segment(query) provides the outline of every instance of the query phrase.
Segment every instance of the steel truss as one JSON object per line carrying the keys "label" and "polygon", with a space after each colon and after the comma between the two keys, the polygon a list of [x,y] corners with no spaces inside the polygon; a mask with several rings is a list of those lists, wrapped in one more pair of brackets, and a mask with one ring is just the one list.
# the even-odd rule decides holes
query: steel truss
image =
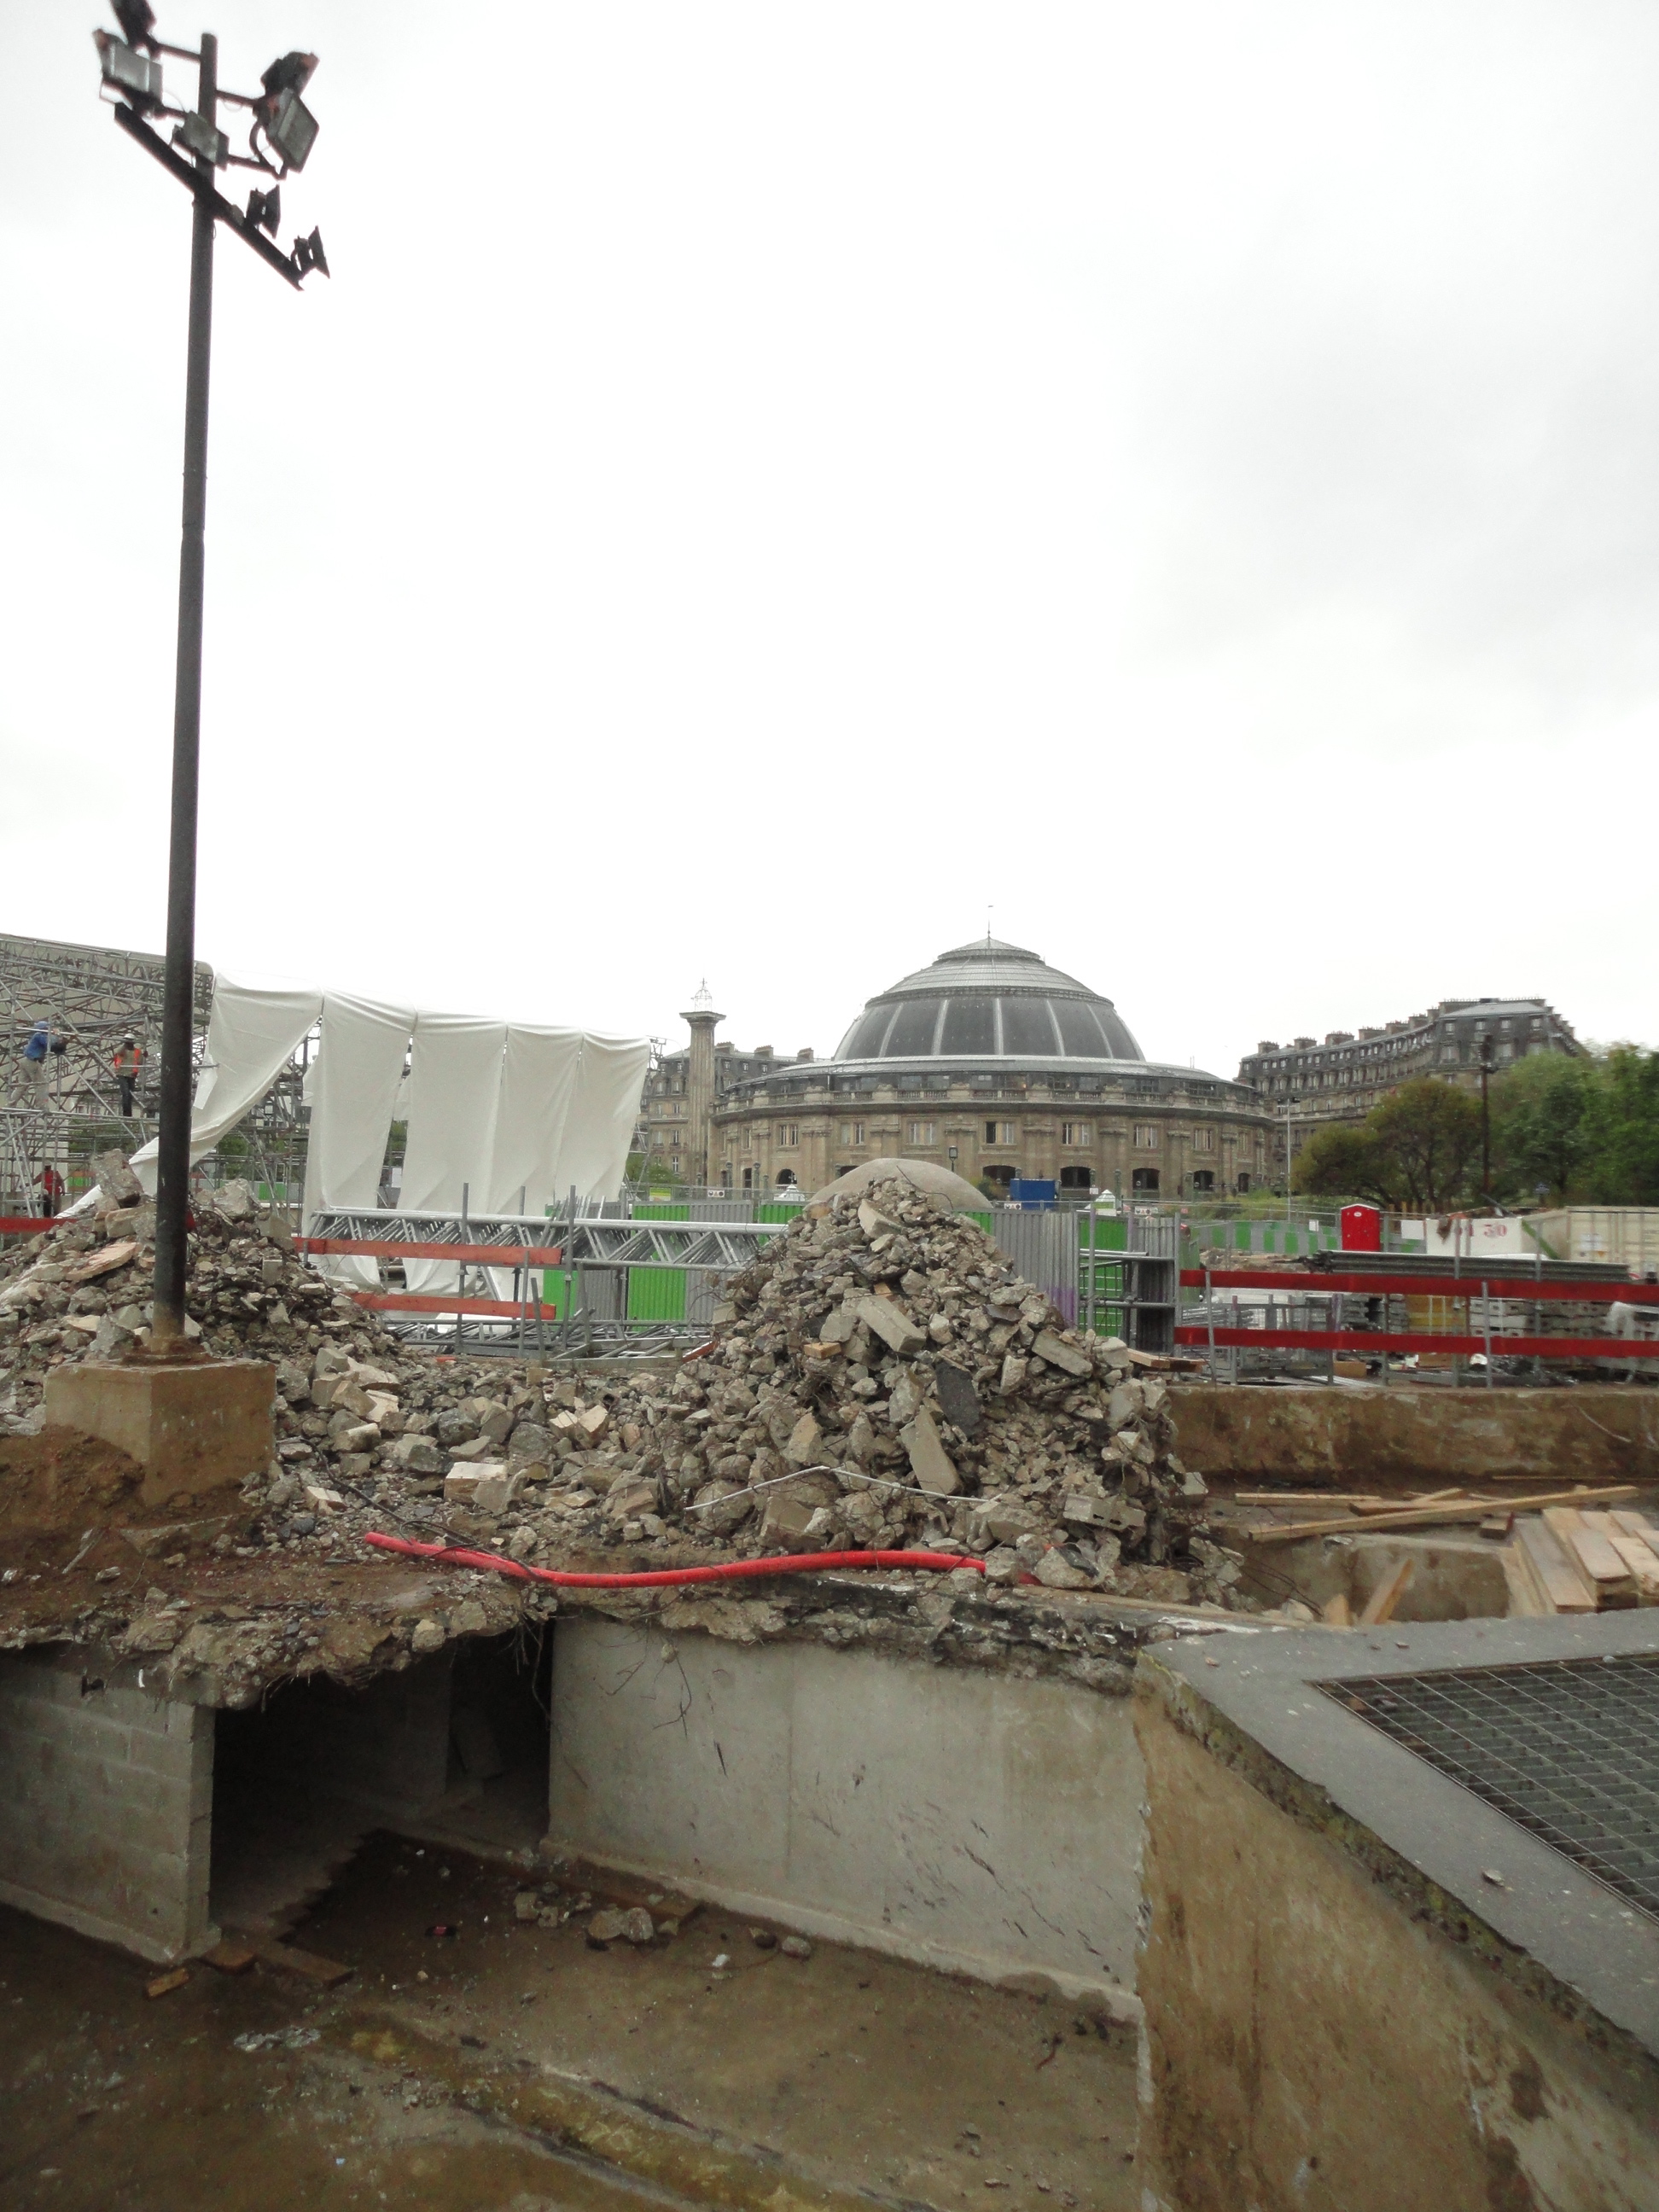
{"label": "steel truss", "polygon": [[[487,1267],[510,1265],[512,1253],[523,1252],[526,1266],[514,1271],[519,1316],[482,1319],[377,1309],[382,1324],[416,1343],[470,1345],[477,1351],[526,1353],[532,1336],[538,1348],[554,1347],[563,1356],[614,1353],[644,1357],[706,1339],[715,1295],[726,1278],[747,1267],[765,1242],[785,1232],[787,1223],[630,1220],[584,1215],[578,1206],[576,1217],[418,1212],[376,1208],[319,1210],[306,1225],[307,1243],[362,1245],[377,1261],[395,1261],[400,1247],[411,1257],[441,1258],[446,1247],[457,1253],[457,1304],[488,1285]],[[698,1279],[698,1292],[684,1318],[629,1317],[613,1310],[626,1304],[625,1279],[633,1269],[680,1272]],[[570,1310],[556,1322],[541,1323],[530,1278],[541,1268],[557,1264],[574,1286]]]}
{"label": "steel truss", "polygon": [[307,1223],[307,1236],[315,1238],[398,1243],[544,1249],[556,1243],[563,1253],[562,1265],[599,1269],[646,1267],[731,1273],[747,1267],[762,1243],[785,1232],[787,1223],[635,1220],[550,1217],[422,1213],[372,1209],[320,1210]]}

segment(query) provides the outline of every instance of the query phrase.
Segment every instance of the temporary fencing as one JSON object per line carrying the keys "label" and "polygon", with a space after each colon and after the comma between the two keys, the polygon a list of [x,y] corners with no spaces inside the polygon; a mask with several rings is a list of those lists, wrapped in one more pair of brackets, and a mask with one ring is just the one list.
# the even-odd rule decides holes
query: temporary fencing
{"label": "temporary fencing", "polygon": [[[1551,1278],[1540,1273],[1472,1275],[1412,1271],[1394,1273],[1370,1267],[1356,1271],[1184,1268],[1180,1274],[1182,1287],[1203,1292],[1204,1319],[1178,1324],[1175,1333],[1178,1346],[1209,1351],[1302,1351],[1374,1357],[1395,1353],[1486,1358],[1489,1375],[1494,1350],[1506,1356],[1579,1363],[1588,1360],[1627,1362],[1659,1358],[1659,1340],[1616,1335],[1518,1334],[1491,1327],[1492,1304],[1501,1300],[1541,1309],[1554,1302],[1659,1310],[1659,1284]],[[1323,1296],[1337,1303],[1352,1295],[1385,1303],[1391,1297],[1429,1297],[1458,1305],[1480,1299],[1486,1325],[1479,1331],[1394,1330],[1385,1326],[1318,1328],[1225,1325],[1214,1319],[1214,1293],[1232,1290]]]}

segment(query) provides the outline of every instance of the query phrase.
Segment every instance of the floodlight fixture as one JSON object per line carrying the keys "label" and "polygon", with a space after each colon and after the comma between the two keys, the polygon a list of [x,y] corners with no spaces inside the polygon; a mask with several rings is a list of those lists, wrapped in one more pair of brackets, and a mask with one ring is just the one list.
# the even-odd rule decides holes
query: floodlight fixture
{"label": "floodlight fixture", "polygon": [[148,47],[152,53],[157,51],[157,42],[154,36],[155,16],[147,0],[112,0],[112,9],[126,40],[132,48]]}
{"label": "floodlight fixture", "polygon": [[103,96],[118,99],[140,112],[161,107],[162,98],[162,64],[99,28],[93,33],[100,58]]}
{"label": "floodlight fixture", "polygon": [[269,192],[263,192],[256,188],[250,192],[246,210],[246,219],[249,223],[262,228],[274,237],[280,225],[280,188],[274,186]]}
{"label": "floodlight fixture", "polygon": [[302,93],[317,67],[319,58],[314,54],[293,51],[276,60],[262,74],[261,83],[268,97],[273,98],[285,92]]}
{"label": "floodlight fixture", "polygon": [[292,88],[277,92],[258,104],[258,128],[283,165],[283,173],[302,171],[314,144],[319,125]]}
{"label": "floodlight fixture", "polygon": [[327,278],[331,274],[325,257],[319,228],[314,228],[307,237],[296,237],[294,242],[292,258],[298,274],[302,277],[314,268]]}
{"label": "floodlight fixture", "polygon": [[216,167],[226,167],[229,157],[228,140],[204,115],[193,111],[184,117],[173,134],[173,143]]}

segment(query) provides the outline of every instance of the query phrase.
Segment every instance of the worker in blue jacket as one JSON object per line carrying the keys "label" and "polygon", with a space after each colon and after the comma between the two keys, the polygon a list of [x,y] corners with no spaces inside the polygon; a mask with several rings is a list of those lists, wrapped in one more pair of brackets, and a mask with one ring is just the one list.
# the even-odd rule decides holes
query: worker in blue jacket
{"label": "worker in blue jacket", "polygon": [[46,1103],[50,1097],[47,1073],[47,1060],[53,1042],[46,1022],[43,1019],[36,1022],[30,1036],[23,1048],[23,1057],[29,1072],[37,1102]]}

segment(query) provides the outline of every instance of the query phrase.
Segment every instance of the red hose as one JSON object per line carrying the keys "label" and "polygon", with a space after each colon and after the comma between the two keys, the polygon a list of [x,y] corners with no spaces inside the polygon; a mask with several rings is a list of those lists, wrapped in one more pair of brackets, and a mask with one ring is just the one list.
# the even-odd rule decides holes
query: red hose
{"label": "red hose", "polygon": [[983,1573],[983,1562],[975,1557],[920,1551],[854,1551],[794,1555],[634,1573],[576,1573],[539,1569],[492,1553],[396,1538],[376,1532],[366,1532],[363,1541],[380,1550],[425,1559],[438,1564],[497,1572],[510,1578],[572,1588],[608,1589],[665,1587],[830,1569],[882,1567],[951,1571],[963,1567]]}

